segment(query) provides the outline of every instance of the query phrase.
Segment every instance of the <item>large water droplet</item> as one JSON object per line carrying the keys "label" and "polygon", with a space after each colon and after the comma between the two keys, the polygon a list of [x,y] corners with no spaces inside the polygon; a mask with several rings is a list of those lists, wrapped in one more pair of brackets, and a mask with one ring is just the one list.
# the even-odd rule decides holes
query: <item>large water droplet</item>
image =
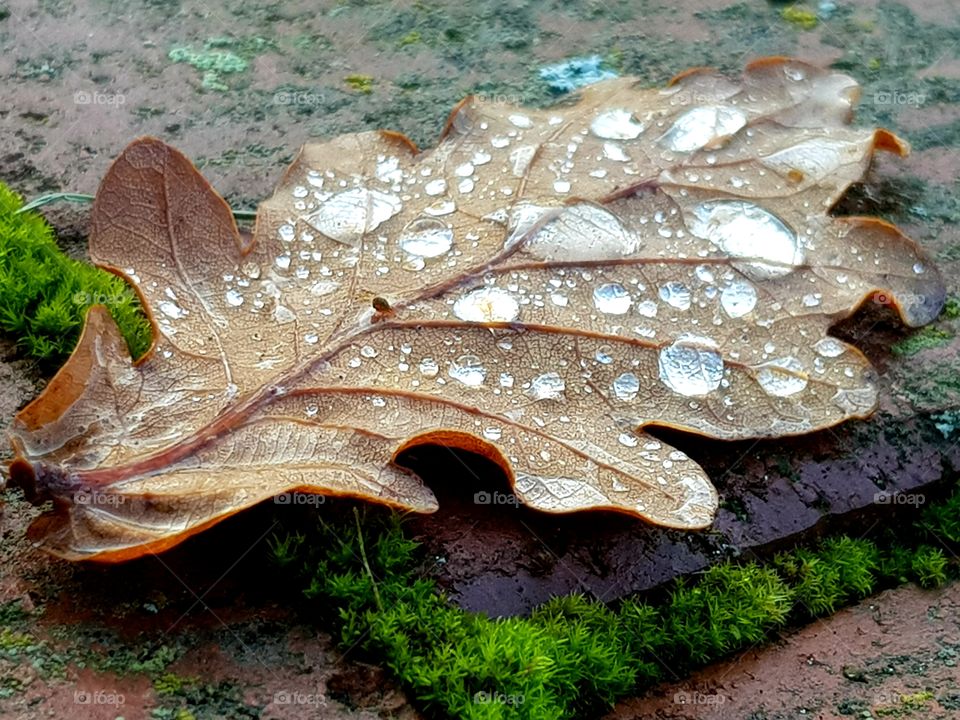
{"label": "large water droplet", "polygon": [[773,396],[784,397],[795,394],[805,389],[808,383],[808,378],[800,361],[793,357],[786,357],[770,361],[757,367],[755,376],[758,382],[765,392]]}
{"label": "large water droplet", "polygon": [[804,261],[804,253],[798,242],[796,234],[778,217],[753,203],[733,200],[706,201],[694,207],[687,224],[693,234],[712,242],[734,259],[750,260],[751,262],[734,263],[736,267],[753,279],[761,280],[776,278],[788,274]]}
{"label": "large water droplet", "polygon": [[633,114],[629,111],[624,109],[613,109],[600,113],[592,122],[590,128],[593,134],[602,139],[615,140],[636,139],[642,132],[645,126],[633,118]]}
{"label": "large water droplet", "polygon": [[527,129],[533,127],[533,121],[528,116],[521,114],[511,114],[508,118],[510,122],[518,128]]}
{"label": "large water droplet", "polygon": [[616,216],[604,209],[590,204],[576,204],[562,209],[556,217],[546,221],[543,225],[528,241],[526,249],[529,253],[545,260],[574,262],[579,261],[597,261],[621,259],[636,252],[642,245],[640,238],[626,228]]}
{"label": "large water droplet", "polygon": [[533,379],[526,394],[536,400],[562,400],[565,389],[565,383],[558,373],[554,372],[549,372],[540,375]]}
{"label": "large water droplet", "polygon": [[637,304],[637,313],[644,317],[651,318],[656,316],[658,312],[658,306],[656,302],[652,300],[645,300]]}
{"label": "large water droplet", "polygon": [[428,258],[437,257],[446,253],[451,249],[453,242],[453,231],[442,221],[432,218],[417,218],[407,225],[402,231],[399,237],[399,245],[403,250],[412,255]]}
{"label": "large water droplet", "polygon": [[420,373],[426,378],[435,378],[439,372],[439,367],[437,362],[433,358],[427,357],[428,358],[423,358],[419,364]]}
{"label": "large water droplet", "polygon": [[846,349],[843,343],[836,339],[831,337],[826,337],[817,342],[814,347],[815,351],[822,356],[831,358],[836,357],[844,353]]}
{"label": "large water droplet", "polygon": [[513,294],[506,290],[496,287],[482,287],[468,293],[457,300],[454,305],[453,312],[460,319],[469,322],[512,322],[519,316],[519,304]]}
{"label": "large water droplet", "polygon": [[597,309],[605,313],[619,315],[625,314],[629,309],[632,303],[632,299],[629,292],[619,283],[607,283],[595,288],[593,295],[593,300]]}
{"label": "large water droplet", "polygon": [[515,177],[523,177],[527,172],[531,162],[535,156],[537,148],[535,146],[525,145],[517,148],[511,152],[509,157],[512,167],[512,172]]}
{"label": "large water droplet", "polygon": [[705,106],[690,109],[678,118],[671,127],[659,140],[660,144],[675,152],[690,152],[705,147],[717,139],[734,134],[746,124],[746,115],[738,108],[723,106]]}
{"label": "large water droplet", "polygon": [[631,159],[624,151],[620,145],[611,142],[603,143],[603,154],[606,159],[608,159],[619,162],[627,162]]}
{"label": "large water droplet", "polygon": [[432,196],[440,195],[445,192],[447,187],[446,180],[442,178],[437,178],[427,183],[424,187],[424,191],[427,195]]}
{"label": "large water droplet", "polygon": [[488,426],[484,428],[483,433],[484,438],[492,441],[496,441],[501,439],[502,435],[502,429],[498,427],[494,426]]}
{"label": "large water droplet", "polygon": [[622,445],[626,447],[635,447],[639,444],[639,440],[634,434],[630,433],[623,432],[618,435],[618,442]]}
{"label": "large water droplet", "polygon": [[843,164],[859,163],[862,155],[862,145],[858,143],[820,138],[806,140],[762,158],[764,164],[785,175],[799,171],[812,180],[824,179]]}
{"label": "large water droplet", "polygon": [[186,311],[174,302],[164,300],[166,301],[159,302],[159,308],[162,313],[168,317],[174,319],[179,319],[186,316]]}
{"label": "large water droplet", "polygon": [[659,293],[660,298],[668,304],[675,308],[682,310],[690,309],[691,301],[691,294],[689,289],[683,283],[675,281],[671,281],[660,287]]}
{"label": "large water droplet", "polygon": [[659,377],[664,384],[673,391],[685,396],[703,396],[717,389],[723,378],[724,364],[714,342],[707,338],[686,334],[680,336],[674,343],[661,349],[659,355]]}
{"label": "large water droplet", "polygon": [[449,376],[465,385],[472,387],[476,387],[482,385],[485,379],[486,371],[480,359],[474,355],[464,355],[459,357],[456,361],[451,362],[448,369]]}
{"label": "large water droplet", "polygon": [[424,208],[424,213],[431,216],[439,217],[451,214],[456,211],[456,204],[451,200],[442,200]]}
{"label": "large water droplet", "polygon": [[732,318],[739,318],[751,312],[755,307],[757,300],[757,293],[753,285],[746,281],[737,279],[733,281],[722,290],[720,302],[725,313]]}
{"label": "large water droplet", "polygon": [[618,376],[613,382],[613,391],[617,398],[624,401],[628,401],[632,400],[637,396],[640,386],[640,381],[636,374],[629,372],[625,372]]}
{"label": "large water droplet", "polygon": [[402,170],[399,167],[399,159],[394,156],[390,156],[378,161],[376,168],[376,175],[378,179],[384,182],[392,184],[401,181],[403,176]]}
{"label": "large water droplet", "polygon": [[402,210],[402,201],[394,195],[375,190],[368,190],[364,188],[353,188],[330,197],[315,212],[302,218],[318,231],[339,242],[355,247],[359,246],[364,235],[372,231]]}

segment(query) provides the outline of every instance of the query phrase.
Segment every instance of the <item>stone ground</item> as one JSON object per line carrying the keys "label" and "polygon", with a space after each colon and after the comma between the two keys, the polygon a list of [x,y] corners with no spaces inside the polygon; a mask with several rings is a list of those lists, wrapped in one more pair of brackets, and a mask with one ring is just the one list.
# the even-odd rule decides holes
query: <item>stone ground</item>
{"label": "stone ground", "polygon": [[[688,66],[714,65],[734,74],[751,57],[788,54],[842,68],[865,85],[858,123],[886,125],[911,141],[915,152],[905,160],[884,158],[844,208],[894,219],[936,258],[954,295],[960,278],[958,171],[960,164],[960,37],[955,0],[848,1],[810,30],[782,19],[783,3],[752,2],[492,2],[284,2],[161,0],[0,1],[0,178],[29,198],[54,190],[93,193],[110,160],[136,135],[157,135],[190,155],[234,208],[252,208],[266,196],[301,143],[345,132],[382,127],[404,131],[423,147],[433,143],[452,104],[471,91],[510,102],[542,104],[555,99],[536,73],[544,63],[598,52],[614,69],[657,85]],[[436,490],[444,511],[411,525],[437,559],[438,580],[462,606],[498,614],[523,613],[552,594],[581,590],[607,600],[656,587],[678,574],[697,572],[718,557],[762,555],[832,530],[866,535],[912,509],[875,503],[878,492],[915,493],[933,502],[960,459],[955,436],[930,417],[960,404],[956,327],[948,318],[937,323],[946,339],[912,354],[892,354],[889,347],[906,336],[883,306],[871,306],[837,330],[862,348],[883,376],[882,410],[874,419],[788,441],[722,444],[670,434],[670,441],[705,466],[723,495],[723,508],[713,531],[686,535],[661,531],[619,518],[556,518],[473,503],[474,492],[505,490],[504,480],[482,465],[423,450],[411,460]],[[341,657],[328,637],[309,622],[311,610],[267,563],[263,546],[278,516],[255,510],[166,555],[115,568],[76,568],[38,556],[21,538],[34,510],[13,496],[3,510],[0,599],[18,598],[35,612],[15,622],[36,642],[33,667],[0,667],[0,712],[9,717],[158,717],[189,700],[200,716],[242,717],[246,707],[262,708],[264,717],[414,717],[414,710],[377,670]],[[955,586],[938,593],[894,590],[795,635],[618,708],[614,717],[677,717],[792,718],[879,713],[947,718],[957,709]],[[0,411],[4,422],[45,383],[45,376],[11,347],[0,345]],[[83,257],[88,208],[62,205],[45,210],[67,252]],[[247,63],[242,71],[206,73],[169,57],[174,48],[202,54],[204,47],[231,51]],[[154,684],[159,669],[190,681]],[[673,704],[674,693],[688,693],[698,704]],[[846,678],[842,666],[857,667],[864,680]],[[897,621],[878,623],[872,605]],[[290,515],[282,525],[294,529],[304,518]],[[283,704],[284,692],[304,702]]]}

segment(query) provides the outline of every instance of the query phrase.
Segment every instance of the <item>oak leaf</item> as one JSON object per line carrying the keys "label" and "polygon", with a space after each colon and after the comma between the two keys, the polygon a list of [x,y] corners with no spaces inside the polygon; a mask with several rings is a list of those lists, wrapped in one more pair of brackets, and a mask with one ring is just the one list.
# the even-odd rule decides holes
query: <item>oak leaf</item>
{"label": "oak leaf", "polygon": [[891,298],[904,323],[917,327],[935,318],[944,302],[943,282],[918,247],[887,222],[829,214],[848,186],[861,178],[877,149],[905,154],[906,144],[886,131],[848,127],[858,88],[852,78],[779,57],[752,63],[738,83],[708,70],[689,71],[663,89],[641,89],[631,78],[601,82],[582,91],[575,103],[540,111],[466,99],[453,111],[437,148],[421,154],[400,134],[368,131],[305,147],[259,212],[252,240],[242,240],[227,205],[181,154],[154,138],[135,141],[111,165],[93,208],[90,256],[136,287],[156,331],[152,350],[135,364],[106,309],[91,308],[78,348],[42,394],[15,418],[13,479],[55,506],[30,529],[44,548],[63,557],[120,560],[162,550],[244,508],[286,491],[350,496],[420,512],[436,510],[435,496],[419,477],[393,461],[407,447],[430,442],[480,452],[501,465],[520,501],[544,512],[613,509],[673,528],[704,528],[716,514],[717,493],[697,463],[645,431],[655,425],[723,439],[793,436],[871,414],[877,403],[876,374],[860,351],[826,332],[878,291]]}

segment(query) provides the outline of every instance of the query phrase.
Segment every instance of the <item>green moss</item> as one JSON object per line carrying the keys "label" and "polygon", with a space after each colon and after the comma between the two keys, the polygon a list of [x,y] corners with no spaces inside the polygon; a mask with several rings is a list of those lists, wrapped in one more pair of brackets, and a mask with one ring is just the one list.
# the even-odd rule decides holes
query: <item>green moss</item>
{"label": "green moss", "polygon": [[195,51],[188,47],[173,47],[168,54],[169,59],[177,63],[185,63],[201,71],[223,74],[237,73],[245,71],[249,65],[247,61],[230,51],[214,50]]}
{"label": "green moss", "polygon": [[36,641],[32,636],[26,633],[15,631],[7,627],[0,628],[0,656],[15,657],[24,650],[35,645]]}
{"label": "green moss", "polygon": [[197,684],[198,678],[188,678],[179,676],[172,673],[165,673],[154,680],[153,685],[155,691],[159,696],[171,695],[175,695],[183,692],[186,687]]}
{"label": "green moss", "polygon": [[899,392],[906,397],[917,410],[937,411],[943,408],[960,406],[960,368],[953,362],[947,361],[929,362],[922,373],[915,370],[908,372],[904,371],[898,374]]}
{"label": "green moss", "polygon": [[921,546],[914,555],[911,569],[918,582],[922,587],[929,588],[938,587],[946,583],[948,578],[947,569],[949,562],[946,556],[941,549],[930,546]]}
{"label": "green moss", "polygon": [[151,712],[153,720],[213,720],[217,718],[234,718],[239,719],[261,717],[262,709],[244,703],[239,687],[230,682],[204,683],[194,677],[187,678],[168,673],[154,680],[154,688],[161,704]]}
{"label": "green moss", "polygon": [[134,357],[140,356],[151,344],[151,329],[141,309],[135,292],[115,276],[65,256],[54,241],[52,229],[34,212],[16,213],[22,205],[22,199],[0,183],[0,331],[12,338],[30,355],[53,365],[61,363],[76,344],[87,309],[94,304],[103,304],[108,308],[126,340]]}
{"label": "green moss", "polygon": [[812,30],[818,23],[818,19],[816,14],[812,11],[794,6],[782,9],[781,13],[781,17],[788,22],[804,30]]}
{"label": "green moss", "polygon": [[344,81],[347,86],[357,92],[365,94],[369,94],[373,92],[374,77],[367,75],[353,74],[345,77]]}
{"label": "green moss", "polygon": [[911,356],[925,350],[940,347],[949,343],[954,337],[953,332],[937,326],[926,326],[894,344],[891,348],[894,354],[902,356]]}
{"label": "green moss", "polygon": [[202,73],[202,88],[222,92],[229,90],[229,86],[225,82],[225,76],[244,72],[249,68],[250,60],[258,54],[275,47],[273,42],[260,37],[237,38],[231,37],[213,37],[206,40],[202,50],[198,51],[189,46],[174,46],[168,54],[168,58],[175,63],[186,63]]}
{"label": "green moss", "polygon": [[938,542],[960,547],[960,493],[951,496],[946,501],[935,503],[924,510],[920,523],[920,528],[929,538],[934,539]]}
{"label": "green moss", "polygon": [[66,654],[59,652],[33,634],[31,623],[34,613],[25,613],[17,600],[0,606],[0,667],[0,698],[9,697],[23,690],[24,686],[15,668],[20,665],[29,665],[37,672],[38,676],[47,680],[65,678],[66,668],[74,659]]}
{"label": "green moss", "polygon": [[402,48],[422,43],[422,36],[419,30],[412,30],[401,37],[397,42],[398,47]]}
{"label": "green moss", "polygon": [[133,647],[126,645],[119,645],[101,653],[91,654],[86,660],[92,665],[105,672],[111,672],[119,675],[138,674],[145,674],[155,678],[163,675],[170,664],[179,658],[181,650],[171,645],[147,643],[139,647]]}
{"label": "green moss", "polygon": [[944,308],[942,312],[942,317],[951,320],[960,318],[960,297],[953,295],[947,298]]}
{"label": "green moss", "polygon": [[554,598],[526,618],[493,619],[453,607],[424,572],[417,544],[406,538],[397,516],[375,516],[345,524],[321,524],[320,539],[299,534],[273,540],[271,547],[277,561],[286,568],[302,572],[308,584],[305,593],[339,625],[342,644],[360,648],[372,660],[388,666],[429,714],[467,718],[578,718],[599,716],[618,698],[662,679],[664,666],[678,673],[763,641],[789,621],[825,615],[882,587],[911,579],[928,588],[945,582],[956,570],[944,553],[928,544],[913,550],[903,543],[937,532],[948,543],[960,533],[960,491],[923,514],[923,521],[879,542],[842,536],[776,556],[768,565],[723,562],[702,574],[696,582],[681,579],[656,603],[630,598],[613,607],[580,595]]}

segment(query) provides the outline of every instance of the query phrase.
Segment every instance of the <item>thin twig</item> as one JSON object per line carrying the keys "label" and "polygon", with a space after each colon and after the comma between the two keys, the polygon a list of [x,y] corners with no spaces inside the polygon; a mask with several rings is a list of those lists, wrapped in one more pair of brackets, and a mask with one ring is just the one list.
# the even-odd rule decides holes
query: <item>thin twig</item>
{"label": "thin twig", "polygon": [[[92,203],[95,199],[93,195],[81,193],[62,192],[60,193],[52,193],[40,196],[16,210],[13,214],[18,214],[30,211],[57,202]],[[237,221],[246,220],[255,220],[257,215],[257,210],[238,210],[230,209],[234,217]]]}
{"label": "thin twig", "polygon": [[355,518],[358,535],[359,548],[364,566],[371,582],[376,603],[379,611],[383,612],[384,608],[380,597],[376,581],[372,572],[365,549],[365,545],[358,510],[355,506],[353,510]]}
{"label": "thin twig", "polygon": [[13,213],[18,214],[39,208],[52,203],[62,201],[82,203],[90,203],[94,201],[94,196],[88,194],[78,193],[54,193],[43,195],[24,205]]}

